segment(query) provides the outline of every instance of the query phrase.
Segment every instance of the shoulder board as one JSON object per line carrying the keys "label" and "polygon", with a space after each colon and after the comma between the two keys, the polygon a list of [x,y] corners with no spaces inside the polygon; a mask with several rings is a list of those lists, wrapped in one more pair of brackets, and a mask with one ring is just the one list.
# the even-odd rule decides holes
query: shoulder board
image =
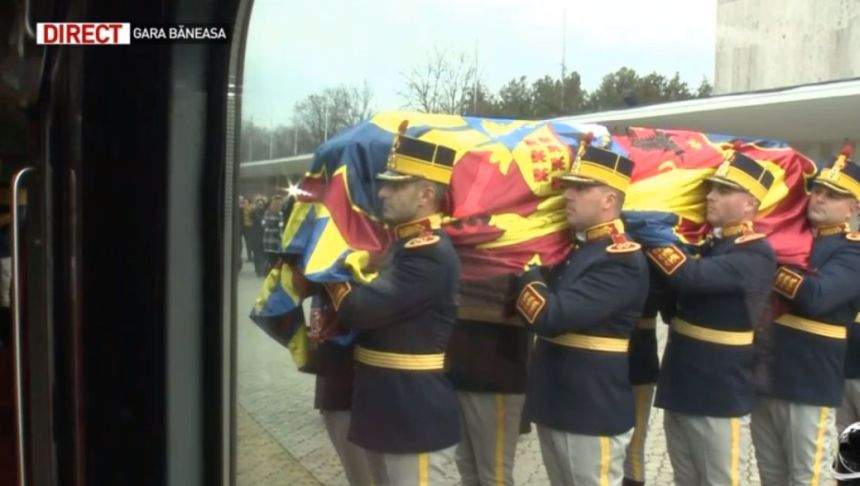
{"label": "shoulder board", "polygon": [[845,234],[845,238],[850,241],[859,242],[860,242],[860,231],[852,231],[854,232],[849,232]]}
{"label": "shoulder board", "polygon": [[735,244],[742,244],[762,239],[766,237],[766,235],[762,233],[753,233],[745,235],[736,238],[734,241]]}
{"label": "shoulder board", "polygon": [[420,236],[413,238],[409,240],[404,244],[404,248],[408,249],[412,249],[434,245],[442,239],[438,235],[432,234],[430,235]]}
{"label": "shoulder board", "polygon": [[635,242],[631,241],[624,241],[626,242],[617,243],[607,246],[606,251],[613,254],[619,254],[630,253],[638,251],[641,249],[641,245]]}

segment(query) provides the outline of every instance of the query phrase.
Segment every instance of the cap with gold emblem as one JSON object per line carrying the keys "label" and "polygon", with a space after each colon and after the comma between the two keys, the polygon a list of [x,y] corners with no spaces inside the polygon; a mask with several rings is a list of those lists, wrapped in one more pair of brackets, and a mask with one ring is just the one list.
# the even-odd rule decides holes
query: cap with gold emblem
{"label": "cap with gold emblem", "polygon": [[634,164],[632,160],[611,151],[589,145],[590,138],[584,137],[577,152],[577,155],[571,167],[570,171],[558,177],[561,181],[569,183],[592,184],[604,184],[625,193],[629,186]]}
{"label": "cap with gold emblem", "polygon": [[392,146],[385,171],[377,174],[377,180],[394,182],[414,180],[421,178],[448,185],[453,172],[453,166],[457,155],[456,150],[449,147],[410,137],[404,134],[409,122],[404,120],[400,125],[399,132]]}
{"label": "cap with gold emblem", "polygon": [[847,195],[851,195],[860,200],[860,166],[852,162],[851,157],[853,151],[851,145],[847,144],[836,157],[831,165],[821,171],[817,177],[813,180],[813,183],[825,186],[839,193]]}
{"label": "cap with gold emblem", "polygon": [[733,150],[729,150],[725,158],[714,174],[706,180],[749,192],[761,203],[774,181],[773,174],[763,165],[750,157]]}

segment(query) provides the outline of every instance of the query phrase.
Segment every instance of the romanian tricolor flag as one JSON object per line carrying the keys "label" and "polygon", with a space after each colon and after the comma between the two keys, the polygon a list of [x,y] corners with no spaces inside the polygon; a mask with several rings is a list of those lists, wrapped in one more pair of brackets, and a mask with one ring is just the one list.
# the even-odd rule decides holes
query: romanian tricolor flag
{"label": "romanian tricolor flag", "polygon": [[467,289],[518,273],[528,262],[551,266],[563,260],[572,247],[561,194],[554,177],[569,169],[581,141],[622,153],[636,164],[624,208],[629,231],[635,239],[697,245],[710,230],[704,219],[704,181],[722,161],[726,150],[738,150],[761,162],[773,172],[776,182],[762,204],[758,230],[767,233],[783,263],[804,263],[811,245],[811,233],[802,227],[806,193],[805,181],[815,173],[815,164],[784,144],[691,132],[634,128],[615,136],[599,125],[580,125],[561,119],[542,121],[499,120],[405,112],[387,112],[339,134],[317,149],[310,171],[300,185],[282,240],[283,263],[270,273],[252,310],[251,319],[292,350],[299,366],[304,364],[306,336],[299,303],[314,289],[313,283],[372,278],[363,273],[367,262],[383,254],[393,237],[379,220],[378,184],[374,175],[383,171],[400,123],[408,119],[407,135],[456,149],[447,212],[451,217],[442,223],[459,252]]}

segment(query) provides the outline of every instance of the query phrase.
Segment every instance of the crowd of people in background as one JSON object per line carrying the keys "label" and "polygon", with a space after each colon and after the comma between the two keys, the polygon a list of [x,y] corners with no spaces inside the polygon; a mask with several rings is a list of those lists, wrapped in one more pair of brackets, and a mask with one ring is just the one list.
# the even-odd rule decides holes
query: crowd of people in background
{"label": "crowd of people in background", "polygon": [[239,205],[241,212],[242,234],[246,255],[246,260],[253,263],[256,275],[261,277],[266,275],[276,263],[280,249],[281,236],[292,206],[282,193],[276,193],[266,196],[257,193],[251,198],[239,195]]}

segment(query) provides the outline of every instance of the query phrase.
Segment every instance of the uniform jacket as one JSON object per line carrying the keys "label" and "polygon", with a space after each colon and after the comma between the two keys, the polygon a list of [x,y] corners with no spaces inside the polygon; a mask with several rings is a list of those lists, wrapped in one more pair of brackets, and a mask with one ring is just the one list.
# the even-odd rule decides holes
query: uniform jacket
{"label": "uniform jacket", "polygon": [[754,404],[753,363],[754,358],[753,333],[757,320],[761,319],[768,305],[771,284],[776,267],[775,254],[762,234],[751,234],[751,224],[738,231],[727,232],[721,237],[713,239],[704,248],[700,258],[694,258],[674,246],[650,249],[647,254],[677,293],[676,311],[663,359],[656,395],[656,406],[669,410],[692,415],[726,417],[742,416],[750,412]]}
{"label": "uniform jacket", "polygon": [[[855,328],[860,326],[853,323],[860,309],[860,235],[853,236],[840,227],[819,230],[815,238],[808,271],[780,267],[773,287],[789,304],[788,313],[777,318],[773,328],[775,338],[772,395],[785,400],[819,406],[835,407],[841,405],[843,390],[843,366],[848,375],[860,378],[860,335]],[[846,355],[846,333],[855,341],[853,352]]]}
{"label": "uniform jacket", "polygon": [[352,385],[354,376],[353,369],[353,346],[343,346],[330,341],[320,343],[317,353],[318,367],[316,376],[315,389],[314,407],[322,411],[343,411],[350,410],[351,406]]}
{"label": "uniform jacket", "polygon": [[517,307],[529,324],[528,328],[538,336],[528,371],[528,380],[524,414],[531,420],[543,426],[571,433],[604,436],[621,434],[633,427],[634,421],[634,401],[628,374],[628,354],[629,338],[640,315],[648,292],[648,265],[637,243],[626,241],[621,223],[613,222],[617,233],[589,239],[573,250],[564,263],[554,267],[545,282],[537,270],[529,270],[522,277]]}
{"label": "uniform jacket", "polygon": [[[350,283],[328,288],[342,324],[358,331],[349,440],[365,448],[381,452],[404,453],[433,451],[451,446],[460,440],[458,406],[452,385],[445,374],[442,361],[456,318],[455,297],[458,291],[460,268],[458,257],[449,238],[438,228],[425,230],[420,235],[402,235],[393,246],[389,263],[370,284]],[[428,357],[439,356],[439,364],[434,370],[408,370],[394,368],[416,362],[425,362]],[[384,363],[366,364],[359,356],[359,349],[381,356]],[[386,361],[396,361],[394,367]]]}

